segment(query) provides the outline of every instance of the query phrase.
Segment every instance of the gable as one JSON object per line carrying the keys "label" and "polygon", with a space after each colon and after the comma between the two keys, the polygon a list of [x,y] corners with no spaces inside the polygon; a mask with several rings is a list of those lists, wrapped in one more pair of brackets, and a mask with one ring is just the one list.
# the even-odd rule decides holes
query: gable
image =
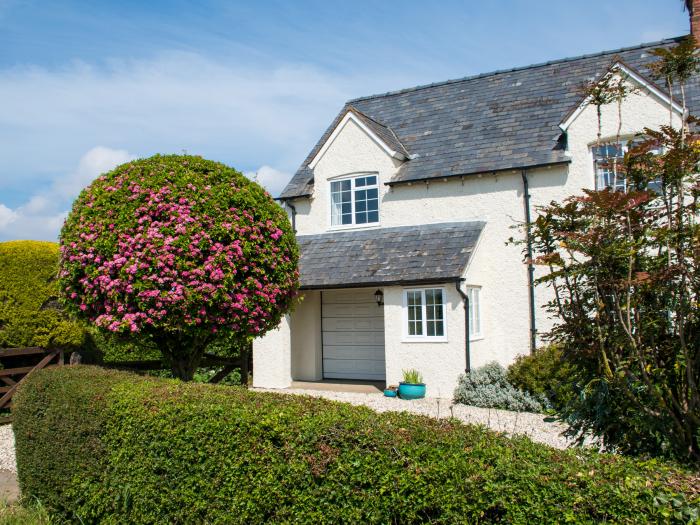
{"label": "gable", "polygon": [[400,160],[404,160],[408,158],[408,154],[403,146],[390,129],[350,108],[335,126],[331,133],[326,139],[308,164],[309,169],[314,169],[319,162],[338,139],[342,133],[354,126],[358,128],[378,147],[391,158]]}
{"label": "gable", "polygon": [[[667,113],[671,109],[679,118],[683,113],[683,108],[673,99],[669,93],[661,89],[655,84],[633,68],[619,61],[618,61],[611,66],[606,74],[601,77],[598,84],[611,79],[615,82],[622,82],[634,90],[628,98],[628,99],[642,93],[664,108]],[[594,107],[592,103],[592,96],[588,95],[579,103],[571,109],[559,125],[563,132],[567,132],[571,126],[583,113],[588,107]]]}

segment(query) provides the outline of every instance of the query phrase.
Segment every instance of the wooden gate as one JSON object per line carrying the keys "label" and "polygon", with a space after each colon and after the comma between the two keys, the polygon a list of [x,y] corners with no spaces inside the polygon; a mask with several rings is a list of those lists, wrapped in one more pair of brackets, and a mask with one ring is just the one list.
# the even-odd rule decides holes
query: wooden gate
{"label": "wooden gate", "polygon": [[[0,409],[11,407],[12,398],[17,388],[26,377],[36,370],[64,365],[64,353],[61,349],[49,350],[37,347],[29,347],[27,348],[18,348],[0,349],[0,361],[4,367],[0,372],[0,395]],[[11,416],[0,417],[0,424],[11,422]],[[13,368],[8,367],[8,361],[20,365]]]}

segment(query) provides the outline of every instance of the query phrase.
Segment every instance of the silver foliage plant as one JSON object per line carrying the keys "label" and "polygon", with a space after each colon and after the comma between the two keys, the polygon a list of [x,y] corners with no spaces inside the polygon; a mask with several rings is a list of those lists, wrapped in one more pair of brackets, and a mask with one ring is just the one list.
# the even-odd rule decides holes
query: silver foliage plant
{"label": "silver foliage plant", "polygon": [[543,412],[550,408],[547,399],[541,396],[535,396],[516,388],[506,380],[506,370],[496,362],[491,362],[460,376],[458,385],[454,394],[455,403],[479,407],[502,409],[523,412]]}

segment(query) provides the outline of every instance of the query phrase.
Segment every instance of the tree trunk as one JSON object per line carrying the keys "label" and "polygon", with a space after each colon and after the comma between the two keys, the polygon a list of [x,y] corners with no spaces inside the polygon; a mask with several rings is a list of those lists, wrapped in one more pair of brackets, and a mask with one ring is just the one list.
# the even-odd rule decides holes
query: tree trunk
{"label": "tree trunk", "polygon": [[192,340],[190,341],[168,341],[158,346],[160,350],[175,377],[183,381],[192,381],[195,373],[200,363],[206,347],[206,342]]}
{"label": "tree trunk", "polygon": [[241,377],[241,385],[247,388],[249,379],[249,363],[250,355],[252,348],[252,342],[248,342],[241,348],[241,367],[240,371]]}

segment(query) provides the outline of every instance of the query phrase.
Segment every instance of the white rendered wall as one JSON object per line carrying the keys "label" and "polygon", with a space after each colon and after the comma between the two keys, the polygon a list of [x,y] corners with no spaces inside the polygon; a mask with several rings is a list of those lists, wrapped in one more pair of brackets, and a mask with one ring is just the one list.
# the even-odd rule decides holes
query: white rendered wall
{"label": "white rendered wall", "polygon": [[291,315],[291,357],[292,379],[308,381],[318,380],[322,379],[321,348],[322,343],[321,322],[321,310],[320,291],[311,291],[303,294],[302,298]]}
{"label": "white rendered wall", "polygon": [[[464,372],[466,362],[465,353],[464,310],[462,299],[456,290],[453,282],[442,286],[446,294],[446,305],[445,312],[447,335],[447,342],[404,342],[405,314],[403,307],[403,287],[387,287],[383,289],[384,295],[385,341],[387,384],[398,385],[402,378],[403,370],[416,369],[421,372],[427,387],[426,396],[433,397],[451,398],[459,375]],[[440,285],[431,285],[428,287],[437,287]]]}
{"label": "white rendered wall", "polygon": [[291,383],[291,343],[290,316],[286,315],[278,327],[270,331],[264,337],[253,340],[253,386],[268,388],[288,388]]}

